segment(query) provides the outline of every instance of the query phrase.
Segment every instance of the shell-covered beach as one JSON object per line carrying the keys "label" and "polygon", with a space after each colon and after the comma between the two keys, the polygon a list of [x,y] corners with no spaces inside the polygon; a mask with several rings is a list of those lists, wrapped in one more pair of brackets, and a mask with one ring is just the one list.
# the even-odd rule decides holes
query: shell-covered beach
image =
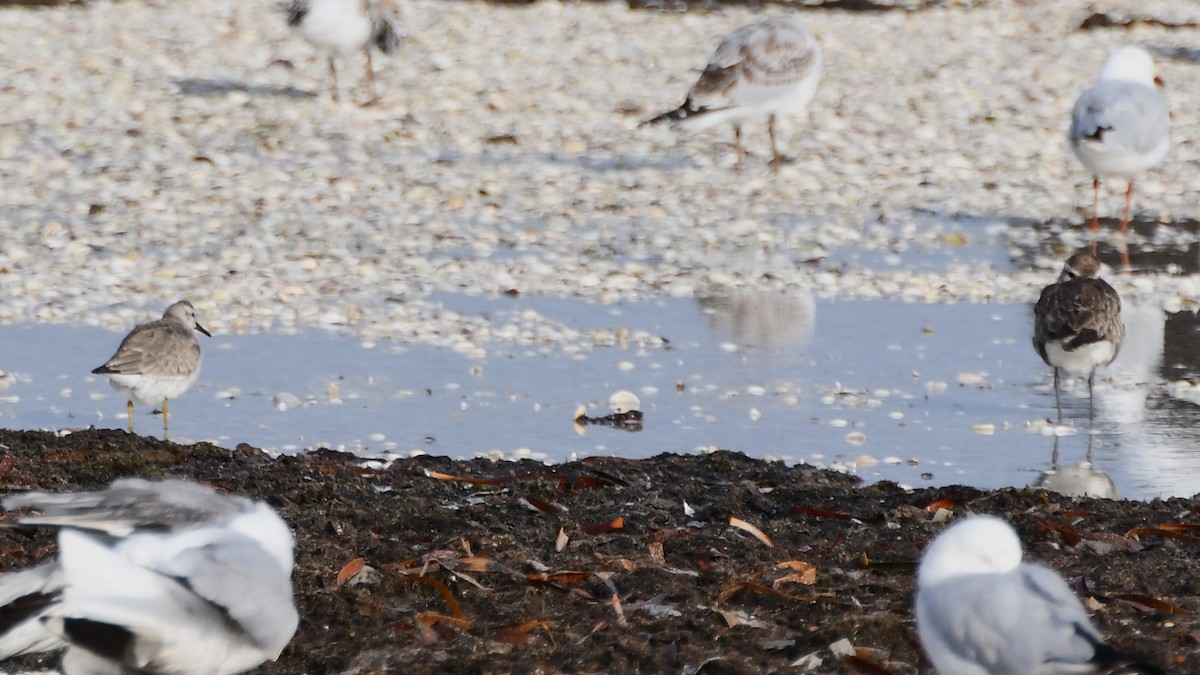
{"label": "shell-covered beach", "polygon": [[[1195,7],[1188,3],[995,2],[876,12],[771,7],[771,11],[799,11],[824,48],[825,73],[807,119],[781,119],[780,145],[794,159],[777,174],[768,171],[765,124],[747,124],[747,168],[735,174],[728,128],[691,135],[638,122],[678,105],[722,34],[760,15],[741,6],[707,12],[637,11],[616,3],[492,5],[416,1],[404,4],[400,53],[374,60],[383,101],[365,109],[361,57],[340,63],[343,103],[330,100],[324,59],[289,31],[279,3],[110,2],[0,10],[0,30],[23,39],[0,44],[0,61],[8,75],[0,96],[0,173],[3,177],[0,320],[79,323],[121,328],[177,298],[190,298],[215,332],[252,332],[304,326],[480,351],[493,341],[548,340],[554,344],[591,346],[593,339],[545,318],[495,324],[491,317],[443,312],[431,293],[564,295],[601,303],[659,296],[686,297],[750,288],[797,288],[824,298],[1031,302],[1071,248],[1086,240],[1080,227],[1090,211],[1090,179],[1071,156],[1064,137],[1073,99],[1095,79],[1109,47],[1134,42],[1154,51],[1172,111],[1173,148],[1167,160],[1140,180],[1134,213],[1143,221],[1164,223],[1150,244],[1187,246],[1199,179]],[[966,263],[933,272],[821,263],[841,250],[899,253],[916,247],[965,249],[985,237],[1001,237],[1036,265],[1010,270]],[[1123,297],[1152,297],[1170,309],[1194,307],[1200,286],[1191,276],[1167,273],[1116,279]],[[1102,194],[1101,215],[1118,216],[1124,187],[1117,180]],[[1119,25],[1081,30],[1097,14]]]}

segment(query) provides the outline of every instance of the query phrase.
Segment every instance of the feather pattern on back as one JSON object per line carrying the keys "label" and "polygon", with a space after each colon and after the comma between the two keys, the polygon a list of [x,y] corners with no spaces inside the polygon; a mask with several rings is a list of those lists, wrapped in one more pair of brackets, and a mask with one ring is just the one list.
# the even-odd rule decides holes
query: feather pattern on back
{"label": "feather pattern on back", "polygon": [[678,121],[699,129],[728,118],[732,120],[752,115],[797,112],[802,111],[814,94],[820,76],[821,52],[819,45],[801,21],[791,16],[779,16],[738,28],[723,39],[681,107],[647,120],[647,124],[665,121]]}

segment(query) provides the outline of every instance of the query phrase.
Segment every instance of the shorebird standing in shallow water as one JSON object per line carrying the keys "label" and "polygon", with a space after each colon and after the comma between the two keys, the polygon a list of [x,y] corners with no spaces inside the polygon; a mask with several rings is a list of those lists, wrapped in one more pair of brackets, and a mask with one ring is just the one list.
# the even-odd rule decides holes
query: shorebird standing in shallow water
{"label": "shorebird standing in shallow water", "polygon": [[1135,176],[1156,165],[1164,158],[1170,146],[1168,106],[1156,86],[1162,82],[1156,78],[1153,60],[1147,52],[1137,47],[1123,47],[1110,55],[1097,82],[1080,96],[1074,105],[1068,137],[1073,152],[1086,169],[1093,175],[1093,210],[1090,228],[1094,231],[1099,228],[1098,213],[1099,186],[1101,178],[1114,177],[1127,179],[1125,205],[1119,231],[1124,235],[1129,223]]}
{"label": "shorebird standing in shallow water", "polygon": [[161,404],[165,440],[168,430],[168,400],[177,397],[189,389],[199,377],[202,360],[200,345],[193,331],[198,331],[209,337],[211,333],[197,322],[195,309],[189,301],[179,301],[167,308],[161,319],[137,326],[123,339],[116,352],[105,364],[95,369],[91,373],[107,376],[112,387],[126,397],[130,433],[133,433],[133,399],[152,406]]}
{"label": "shorebird standing in shallow water", "polygon": [[1109,364],[1116,358],[1125,334],[1125,327],[1121,320],[1121,304],[1117,292],[1106,282],[1098,277],[1101,265],[1095,256],[1087,252],[1078,252],[1068,259],[1057,281],[1043,289],[1034,310],[1033,346],[1045,363],[1054,368],[1054,383],[1058,421],[1063,421],[1060,394],[1060,371],[1065,370],[1069,375],[1087,378],[1089,398],[1089,421],[1094,420],[1094,400],[1093,389],[1095,368]]}
{"label": "shorebird standing in shallow water", "polygon": [[339,100],[337,73],[334,58],[364,51],[366,59],[366,74],[370,97],[363,105],[370,105],[378,101],[371,58],[372,44],[385,54],[395,52],[399,42],[399,32],[395,24],[396,7],[391,0],[293,0],[288,11],[288,24],[297,30],[303,38],[319,50],[326,53],[332,82],[332,98]]}
{"label": "shorebird standing in shallow water", "polygon": [[940,675],[1086,675],[1166,675],[1159,667],[1134,660],[1106,643],[1091,621],[1082,602],[1057,572],[1043,565],[1023,561],[1022,544],[1015,530],[1006,521],[990,516],[972,516],[945,529],[925,551],[918,566],[915,611],[918,633],[926,654]]}
{"label": "shorebird standing in shallow water", "polygon": [[777,171],[783,160],[776,145],[775,122],[777,114],[802,114],[815,94],[820,79],[822,56],[820,47],[810,32],[799,19],[791,16],[776,16],[738,29],[724,37],[702,74],[679,108],[657,116],[643,123],[648,124],[670,121],[689,131],[700,131],[724,122],[732,123],[735,133],[736,166],[740,169],[745,153],[741,139],[741,124],[747,118],[766,116],[773,157],[770,165]]}

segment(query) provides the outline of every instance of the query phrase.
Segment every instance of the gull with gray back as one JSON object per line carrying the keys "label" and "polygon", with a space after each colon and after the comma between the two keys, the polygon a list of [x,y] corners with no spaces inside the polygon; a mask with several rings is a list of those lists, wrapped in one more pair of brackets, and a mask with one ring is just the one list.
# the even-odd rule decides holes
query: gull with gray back
{"label": "gull with gray back", "polygon": [[6,511],[28,508],[34,513],[9,517],[20,526],[58,528],[59,559],[39,567],[0,577],[0,657],[65,648],[62,666],[65,675],[139,674],[228,675],[244,672],[279,656],[299,625],[291,581],[294,540],[286,523],[267,504],[218,492],[190,481],[121,479],[102,491],[69,493],[34,492],[9,496],[2,501]]}
{"label": "gull with gray back", "polygon": [[1093,177],[1093,209],[1090,227],[1095,231],[1099,228],[1098,215],[1099,187],[1102,178],[1121,178],[1127,180],[1124,211],[1120,224],[1120,232],[1124,233],[1128,227],[1135,177],[1162,161],[1170,147],[1168,105],[1158,89],[1153,58],[1145,51],[1136,47],[1124,47],[1113,52],[1109,57],[1097,82],[1080,96],[1074,105],[1068,137],[1074,154]]}
{"label": "gull with gray back", "polygon": [[940,675],[1047,675],[1122,674],[1165,675],[1161,669],[1125,656],[1106,643],[1092,623],[1080,599],[1052,568],[1022,561],[1022,545],[1015,530],[1006,521],[990,516],[973,516],[949,526],[927,548],[919,564],[915,610],[918,632],[924,651]]}

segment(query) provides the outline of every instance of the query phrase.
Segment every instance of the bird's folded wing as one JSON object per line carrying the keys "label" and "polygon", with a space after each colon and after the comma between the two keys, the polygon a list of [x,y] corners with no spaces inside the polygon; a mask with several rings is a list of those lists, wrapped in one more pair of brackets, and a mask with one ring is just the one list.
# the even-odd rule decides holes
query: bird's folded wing
{"label": "bird's folded wing", "polygon": [[253,540],[235,535],[225,540],[204,546],[186,550],[163,564],[159,571],[178,580],[197,595],[221,610],[256,643],[274,658],[290,640],[298,624],[298,615],[294,600],[290,574],[280,568],[278,562]]}
{"label": "bird's folded wing", "polygon": [[62,639],[46,630],[38,618],[42,613],[60,599],[63,581],[61,572],[57,564],[51,563],[23,571],[7,574],[0,578],[0,660],[19,654],[52,650],[64,646]]}
{"label": "bird's folded wing", "polygon": [[1149,152],[1165,141],[1168,132],[1169,118],[1165,101],[1157,91],[1140,84],[1120,81],[1106,81],[1098,84],[1083,94],[1073,108],[1071,138],[1101,140],[1105,146],[1142,153]]}
{"label": "bird's folded wing", "polygon": [[127,536],[138,530],[168,531],[174,528],[209,522],[218,522],[237,513],[242,505],[240,500],[219,494],[206,487],[180,480],[150,481],[139,479],[124,479],[114,482],[107,490],[92,492],[62,493],[33,492],[7,496],[2,502],[6,511],[26,507],[41,513],[19,517],[21,525],[65,527],[100,532],[117,537]]}

